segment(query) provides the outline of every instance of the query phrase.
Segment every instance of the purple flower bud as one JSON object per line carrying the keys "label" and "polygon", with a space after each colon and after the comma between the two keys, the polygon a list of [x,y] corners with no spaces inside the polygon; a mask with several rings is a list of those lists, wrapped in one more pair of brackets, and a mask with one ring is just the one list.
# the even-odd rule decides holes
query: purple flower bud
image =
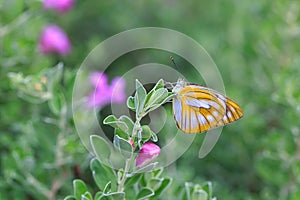
{"label": "purple flower bud", "polygon": [[43,3],[44,3],[44,7],[45,9],[49,9],[54,10],[60,13],[64,13],[68,11],[72,8],[74,4],[74,0],[44,0]]}
{"label": "purple flower bud", "polygon": [[39,42],[39,51],[42,53],[47,54],[55,52],[61,55],[65,55],[69,53],[71,49],[71,45],[69,40],[65,32],[57,26],[55,25],[49,25],[42,31]]}
{"label": "purple flower bud", "polygon": [[160,153],[160,147],[155,144],[154,144],[150,142],[145,142],[147,143],[144,143],[136,159],[136,166],[139,167],[143,166],[149,163],[157,157]]}

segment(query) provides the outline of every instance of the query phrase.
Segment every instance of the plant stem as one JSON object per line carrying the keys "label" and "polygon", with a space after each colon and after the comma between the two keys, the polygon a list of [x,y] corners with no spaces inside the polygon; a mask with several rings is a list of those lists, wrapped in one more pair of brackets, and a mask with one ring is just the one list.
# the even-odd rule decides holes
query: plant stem
{"label": "plant stem", "polygon": [[65,133],[66,135],[67,130],[66,115],[67,111],[67,107],[63,106],[60,113],[59,120],[57,125],[60,129],[56,139],[57,145],[55,151],[55,159],[54,163],[55,167],[58,172],[57,176],[53,178],[50,192],[48,196],[48,200],[52,200],[56,199],[57,192],[58,192],[66,178],[66,171],[62,168],[65,163],[65,161],[63,153],[63,149],[66,142],[64,138]]}
{"label": "plant stem", "polygon": [[[127,175],[129,171],[130,167],[131,164],[133,159],[134,159],[134,156],[133,151],[130,157],[131,158],[126,159],[124,170],[124,172],[121,180],[118,186],[118,192],[123,192],[124,190],[124,185],[127,178]],[[141,130],[141,126],[140,123],[141,117],[138,117],[135,122],[133,131],[132,135],[132,139],[134,140],[136,136],[137,136],[139,131]],[[133,150],[134,152],[134,149]]]}
{"label": "plant stem", "polygon": [[130,158],[126,160],[125,166],[124,169],[124,173],[122,177],[121,181],[118,186],[118,192],[123,192],[124,190],[124,184],[127,178],[127,174],[130,168],[130,165],[133,158],[133,156],[130,157]]}

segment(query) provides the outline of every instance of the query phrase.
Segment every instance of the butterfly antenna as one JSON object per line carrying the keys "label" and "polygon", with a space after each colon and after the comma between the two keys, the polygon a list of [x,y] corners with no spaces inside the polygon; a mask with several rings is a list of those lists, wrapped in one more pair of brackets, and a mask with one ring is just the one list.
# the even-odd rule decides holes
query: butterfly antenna
{"label": "butterfly antenna", "polygon": [[176,69],[179,69],[176,64],[173,57],[171,55],[170,58],[171,61],[174,65]]}

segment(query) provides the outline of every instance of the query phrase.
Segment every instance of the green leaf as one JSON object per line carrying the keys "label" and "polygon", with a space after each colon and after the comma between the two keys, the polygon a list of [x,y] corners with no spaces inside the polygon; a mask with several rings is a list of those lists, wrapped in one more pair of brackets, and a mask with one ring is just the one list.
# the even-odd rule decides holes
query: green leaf
{"label": "green leaf", "polygon": [[153,199],[153,200],[158,198],[161,193],[171,184],[172,180],[171,178],[164,178],[161,182],[160,186],[155,190],[155,195],[149,199]]}
{"label": "green leaf", "polygon": [[129,188],[139,181],[142,175],[143,174],[138,173],[137,174],[133,174],[132,176],[127,178],[125,182],[125,187],[128,188]]}
{"label": "green leaf", "polygon": [[125,198],[125,193],[123,192],[117,192],[115,193],[111,193],[110,196],[112,199],[113,200],[124,200]]}
{"label": "green leaf", "polygon": [[136,114],[136,118],[138,118],[142,117],[141,115],[143,111],[146,98],[146,94],[147,94],[145,89],[141,83],[137,80],[136,81],[136,87],[135,100]]}
{"label": "green leaf", "polygon": [[160,79],[156,84],[153,89],[153,90],[157,90],[161,88],[164,88],[164,80],[162,79]]}
{"label": "green leaf", "polygon": [[135,111],[136,111],[135,102],[135,98],[131,96],[129,96],[127,100],[127,107],[132,110]]}
{"label": "green leaf", "polygon": [[139,173],[141,174],[141,178],[139,182],[139,183],[142,187],[146,187],[147,185],[148,178],[146,173]]}
{"label": "green leaf", "polygon": [[109,181],[104,188],[103,193],[106,194],[111,192],[111,181]]}
{"label": "green leaf", "polygon": [[150,181],[149,181],[147,186],[154,190],[154,191],[158,189],[159,188],[161,184],[163,179],[161,178],[151,178]]}
{"label": "green leaf", "polygon": [[195,184],[193,190],[194,191],[199,190],[203,190],[203,189],[199,184]]}
{"label": "green leaf", "polygon": [[58,115],[60,114],[62,109],[63,109],[63,106],[65,106],[66,102],[65,98],[62,92],[56,91],[55,94],[53,94],[51,99],[48,102],[49,107],[54,114]]}
{"label": "green leaf", "polygon": [[185,182],[185,189],[187,200],[192,200],[191,197],[191,187],[193,187],[193,184],[189,182]]}
{"label": "green leaf", "polygon": [[92,171],[93,177],[96,183],[100,190],[104,191],[105,188],[108,182],[111,182],[111,189],[112,191],[116,191],[117,186],[116,175],[113,169],[107,166],[101,164],[98,160],[94,158],[94,159],[91,160],[90,167]]}
{"label": "green leaf", "polygon": [[211,199],[212,197],[212,183],[209,181],[208,181],[201,186],[203,190],[207,192],[208,194],[208,199]]}
{"label": "green leaf", "polygon": [[122,138],[117,135],[114,136],[114,142],[113,140],[114,145],[118,150],[121,154],[122,155],[127,159],[131,157],[133,152],[133,150],[132,146],[129,142]]}
{"label": "green leaf", "polygon": [[152,131],[148,125],[143,125],[142,128],[142,138],[143,142],[145,142],[149,141],[149,140],[151,137],[153,142],[157,142],[158,140],[156,133]]}
{"label": "green leaf", "polygon": [[82,195],[80,200],[89,200],[88,197],[87,197],[83,195]]}
{"label": "green leaf", "polygon": [[201,189],[202,190],[194,190],[194,193],[193,191],[191,199],[194,200],[208,200],[208,195],[205,191]]}
{"label": "green leaf", "polygon": [[119,118],[118,120],[114,115],[110,115],[108,116],[103,120],[103,124],[109,125],[113,127],[113,128],[117,128],[120,129],[125,132],[128,133],[128,129],[129,129],[127,125],[123,120],[122,122]]}
{"label": "green leaf", "polygon": [[89,193],[91,192],[86,192],[84,195],[83,194],[81,199],[84,200],[82,199],[87,200],[93,200],[93,198],[91,194]]}
{"label": "green leaf", "polygon": [[150,140],[152,133],[150,132],[152,132],[149,126],[147,125],[143,125],[142,128],[142,139],[143,143],[144,143]]}
{"label": "green leaf", "polygon": [[118,135],[119,137],[124,139],[127,140],[129,139],[129,135],[125,132],[120,129],[115,129],[114,134],[114,135]]}
{"label": "green leaf", "polygon": [[145,104],[146,105],[148,105],[149,100],[152,96],[153,93],[157,90],[161,88],[164,88],[164,83],[163,79],[160,79],[156,84],[147,95],[146,97]]}
{"label": "green leaf", "polygon": [[87,188],[85,183],[81,180],[77,179],[73,181],[74,195],[77,200],[81,200],[81,196],[85,194],[87,192]]}
{"label": "green leaf", "polygon": [[94,199],[95,200],[100,200],[100,199],[103,194],[103,192],[101,191],[99,191],[95,194]]}
{"label": "green leaf", "polygon": [[158,168],[152,171],[153,177],[158,178],[159,178],[159,177],[163,171],[163,168],[161,167],[159,168]]}
{"label": "green leaf", "polygon": [[99,136],[95,135],[91,135],[90,138],[92,147],[94,152],[99,160],[107,165],[109,165],[109,163],[111,152],[111,148],[107,141],[103,138]]}
{"label": "green leaf", "polygon": [[157,167],[158,163],[159,162],[156,162],[152,163],[141,168],[135,171],[135,173],[142,173],[150,171]]}
{"label": "green leaf", "polygon": [[155,91],[155,90],[152,89],[146,96],[145,103],[145,107],[148,107],[149,103],[149,101]]}
{"label": "green leaf", "polygon": [[123,192],[113,192],[115,193],[103,194],[104,197],[108,197],[109,198],[105,198],[103,199],[118,200],[124,200],[125,198],[125,193]]}
{"label": "green leaf", "polygon": [[75,200],[77,199],[73,196],[70,195],[66,197],[65,196],[64,200]]}
{"label": "green leaf", "polygon": [[157,142],[158,140],[158,136],[157,138],[156,132],[155,134],[152,130],[151,132],[151,138],[153,139],[150,139],[154,142]]}
{"label": "green leaf", "polygon": [[148,107],[146,111],[147,113],[152,111],[156,109],[171,99],[175,96],[175,94],[171,92],[169,92],[168,91],[167,96],[165,96],[162,98],[161,98],[156,102],[151,105],[151,107]]}
{"label": "green leaf", "polygon": [[127,188],[126,187],[124,191],[126,195],[126,199],[130,200],[133,199],[133,200],[136,199],[137,194],[135,189],[133,185],[132,187]]}
{"label": "green leaf", "polygon": [[144,187],[146,188],[142,188],[139,192],[137,196],[137,199],[140,200],[146,199],[154,195],[154,191],[150,188]]}
{"label": "green leaf", "polygon": [[132,135],[133,130],[134,126],[134,122],[127,116],[125,115],[121,115],[123,116],[120,116],[119,120],[123,122],[127,125],[128,128],[127,133],[129,133],[129,135]]}
{"label": "green leaf", "polygon": [[153,92],[153,93],[149,99],[145,107],[147,109],[153,105],[153,104],[157,104],[161,101],[168,96],[168,90],[165,88],[161,88],[157,90]]}

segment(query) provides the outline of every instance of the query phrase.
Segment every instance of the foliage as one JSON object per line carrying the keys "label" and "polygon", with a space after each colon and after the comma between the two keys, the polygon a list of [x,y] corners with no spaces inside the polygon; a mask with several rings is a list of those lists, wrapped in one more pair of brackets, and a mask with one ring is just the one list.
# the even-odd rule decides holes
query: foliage
{"label": "foliage", "polygon": [[[135,122],[125,115],[121,116],[119,119],[112,115],[109,116],[104,119],[104,124],[108,124],[115,129],[115,134],[113,142],[115,148],[112,148],[104,138],[93,134],[90,139],[94,153],[97,159],[93,159],[90,164],[91,169],[93,173],[93,177],[99,189],[93,198],[91,192],[88,191],[85,183],[81,180],[73,180],[74,195],[67,196],[64,200],[75,199],[100,199],[140,199],[157,199],[171,183],[172,179],[168,177],[161,177],[164,168],[156,168],[157,162],[149,163],[158,156],[143,158],[148,161],[142,165],[138,165],[137,161],[144,147],[151,141],[157,141],[157,135],[146,125],[141,125],[140,122],[147,114],[160,106],[173,97],[173,93],[164,88],[164,82],[161,78],[148,94],[142,84],[136,79],[136,91],[134,96],[129,97],[127,103],[129,108],[136,112]],[[185,190],[183,186],[181,198],[186,200],[199,199],[208,200],[212,199],[212,188],[210,182],[203,186],[186,183]],[[114,161],[110,158],[112,153],[119,155],[118,162],[123,161],[124,166],[117,170],[112,169]],[[135,154],[136,151],[140,151],[138,155]],[[155,150],[160,147],[155,146]],[[148,150],[151,151],[151,145]]]}
{"label": "foliage", "polygon": [[[209,196],[211,186],[199,184],[208,180],[212,182],[214,193],[219,199],[288,199],[295,200],[300,198],[299,182],[300,178],[299,154],[300,150],[300,129],[299,124],[300,106],[299,76],[300,78],[299,39],[299,1],[262,0],[248,1],[189,1],[184,3],[177,1],[120,2],[115,0],[107,1],[75,1],[75,5],[69,12],[62,14],[43,9],[42,1],[32,0],[1,0],[0,5],[0,77],[2,81],[0,87],[0,176],[0,191],[2,199],[58,199],[72,193],[72,180],[75,198],[82,194],[88,199],[95,198],[94,191],[99,191],[99,181],[94,177],[97,187],[92,180],[93,176],[89,169],[90,156],[83,146],[76,132],[72,118],[71,99],[74,80],[78,67],[92,48],[108,37],[128,29],[146,26],[153,26],[170,28],[191,36],[207,50],[219,68],[226,87],[227,95],[237,101],[244,109],[244,118],[239,122],[224,128],[221,138],[211,153],[203,159],[196,159],[204,135],[197,135],[196,140],[186,153],[175,163],[165,169],[159,177],[172,177],[173,182],[161,195],[160,199],[175,199],[180,197],[181,188],[185,186],[184,194],[203,195],[202,188]],[[169,52],[147,50],[128,53],[115,61],[106,71],[110,79],[126,72],[133,66],[149,62],[156,62],[169,65]],[[43,28],[54,23],[66,32],[72,44],[72,50],[68,55],[62,56],[58,54],[44,55],[38,51],[38,41]],[[165,105],[168,120],[159,135],[163,141],[164,134],[173,133],[176,129],[170,107]],[[178,66],[185,66],[178,70],[197,83],[201,83],[189,68],[190,64],[183,59],[174,56]],[[126,118],[116,118],[119,124],[113,124],[111,120],[106,120],[110,125],[119,126]],[[127,103],[129,108],[133,108],[136,98],[130,98]],[[141,107],[137,106],[135,111],[142,116]],[[111,113],[104,108],[102,112],[107,116]],[[118,136],[124,137],[121,127]],[[146,110],[155,109],[157,105],[153,105]],[[107,189],[113,188],[113,182]],[[136,144],[141,142],[137,137]],[[194,182],[189,185],[184,182]],[[147,176],[153,177],[150,172]],[[154,135],[149,131],[153,139]]]}

